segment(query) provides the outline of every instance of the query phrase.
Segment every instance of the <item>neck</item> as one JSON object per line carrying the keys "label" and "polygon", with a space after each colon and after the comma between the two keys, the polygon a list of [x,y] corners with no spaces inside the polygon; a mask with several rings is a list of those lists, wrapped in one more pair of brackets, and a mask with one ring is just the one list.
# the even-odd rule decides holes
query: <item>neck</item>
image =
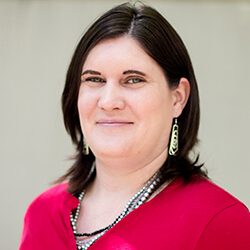
{"label": "neck", "polygon": [[167,150],[164,150],[163,152],[149,162],[137,162],[135,165],[135,161],[131,162],[127,159],[116,159],[106,160],[96,159],[96,172],[97,174],[95,179],[88,191],[92,193],[96,197],[118,197],[124,200],[128,199],[138,191],[154,174],[163,164],[166,160],[167,156]]}

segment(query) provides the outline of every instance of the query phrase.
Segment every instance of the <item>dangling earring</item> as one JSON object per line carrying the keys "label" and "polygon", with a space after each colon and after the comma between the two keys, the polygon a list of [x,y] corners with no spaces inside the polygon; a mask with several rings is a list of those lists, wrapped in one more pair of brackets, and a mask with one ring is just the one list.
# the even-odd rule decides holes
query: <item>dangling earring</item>
{"label": "dangling earring", "polygon": [[172,130],[170,142],[169,147],[169,155],[176,156],[176,155],[178,151],[178,136],[179,130],[178,132],[179,128],[177,122],[177,118],[175,118],[175,121],[173,125]]}
{"label": "dangling earring", "polygon": [[89,155],[89,148],[88,144],[84,141],[83,144],[83,154],[85,155]]}

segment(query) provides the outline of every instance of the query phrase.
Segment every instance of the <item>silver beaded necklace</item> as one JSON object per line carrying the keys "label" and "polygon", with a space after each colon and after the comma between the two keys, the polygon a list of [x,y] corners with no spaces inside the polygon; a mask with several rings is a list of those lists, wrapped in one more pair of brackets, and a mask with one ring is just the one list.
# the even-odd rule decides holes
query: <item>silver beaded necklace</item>
{"label": "silver beaded necklace", "polygon": [[76,210],[73,214],[73,211],[71,212],[70,219],[74,235],[75,236],[77,249],[82,250],[86,250],[98,239],[114,226],[133,210],[137,208],[148,200],[150,196],[154,193],[161,183],[161,176],[160,171],[157,171],[141,189],[132,197],[130,199],[121,213],[115,219],[111,224],[104,228],[95,231],[91,233],[81,233],[77,232],[77,222],[79,215],[81,207],[81,203],[85,193],[84,191],[80,194],[78,198],[79,202]]}

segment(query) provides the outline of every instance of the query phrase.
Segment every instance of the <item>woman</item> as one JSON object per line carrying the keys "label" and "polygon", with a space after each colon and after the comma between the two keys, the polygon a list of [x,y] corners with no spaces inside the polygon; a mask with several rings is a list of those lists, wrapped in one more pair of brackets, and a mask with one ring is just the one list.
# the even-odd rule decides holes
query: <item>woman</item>
{"label": "woman", "polygon": [[198,156],[194,161],[190,157],[190,153],[196,143],[199,124],[199,98],[196,80],[188,53],[181,39],[172,27],[156,10],[144,5],[135,6],[127,3],[113,8],[98,19],[83,36],[76,49],[69,67],[62,99],[62,104],[65,126],[76,147],[76,155],[74,164],[64,176],[59,180],[59,184],[40,195],[30,206],[26,214],[23,234],[20,246],[20,250],[39,249],[156,249],[187,250],[196,249],[250,249],[250,218],[248,209],[238,200],[208,180],[206,173],[198,163]]}

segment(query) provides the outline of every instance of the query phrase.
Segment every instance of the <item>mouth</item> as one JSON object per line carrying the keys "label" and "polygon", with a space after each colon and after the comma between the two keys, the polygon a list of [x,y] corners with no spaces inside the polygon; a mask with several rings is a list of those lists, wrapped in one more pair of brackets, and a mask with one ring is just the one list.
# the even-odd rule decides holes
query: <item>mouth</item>
{"label": "mouth", "polygon": [[101,126],[112,127],[118,127],[122,126],[131,125],[135,123],[127,121],[113,120],[99,120],[101,121],[97,121],[96,124]]}

